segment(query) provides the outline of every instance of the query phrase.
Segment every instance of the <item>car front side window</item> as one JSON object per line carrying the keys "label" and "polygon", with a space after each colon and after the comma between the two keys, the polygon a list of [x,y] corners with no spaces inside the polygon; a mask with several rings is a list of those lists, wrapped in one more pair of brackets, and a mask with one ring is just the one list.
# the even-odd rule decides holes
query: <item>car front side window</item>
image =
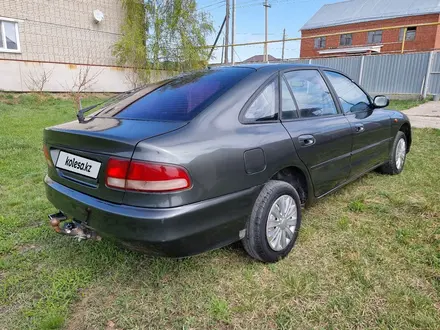
{"label": "car front side window", "polygon": [[269,121],[278,119],[277,98],[277,84],[275,80],[266,86],[252,102],[245,112],[244,117],[245,122],[258,122]]}
{"label": "car front side window", "polygon": [[367,111],[371,109],[370,101],[367,95],[355,84],[349,79],[343,75],[332,71],[325,71],[325,74],[334,88],[342,106],[344,113],[353,113]]}
{"label": "car front side window", "polygon": [[335,104],[327,85],[318,70],[297,70],[285,74],[286,79],[292,91],[299,108],[300,117],[314,117],[336,115],[338,112]]}

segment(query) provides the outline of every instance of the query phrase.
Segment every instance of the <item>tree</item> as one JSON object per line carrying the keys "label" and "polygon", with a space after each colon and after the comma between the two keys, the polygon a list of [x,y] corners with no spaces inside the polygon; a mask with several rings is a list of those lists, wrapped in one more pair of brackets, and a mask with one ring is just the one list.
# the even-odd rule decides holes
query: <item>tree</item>
{"label": "tree", "polygon": [[156,70],[161,69],[174,70],[182,72],[201,68],[207,65],[209,53],[206,42],[206,37],[214,31],[212,24],[207,14],[202,11],[196,11],[196,0],[121,0],[126,14],[125,21],[122,27],[122,38],[115,44],[114,52],[119,64],[131,67],[137,72],[143,81],[148,81],[150,77],[150,70]]}
{"label": "tree", "polygon": [[135,74],[139,76],[141,80],[146,81],[148,80],[148,71],[146,39],[147,40],[146,28],[147,30],[145,4],[140,0],[121,0],[123,9],[125,10],[125,20],[121,27],[122,36],[114,46],[113,53],[116,57],[119,65],[128,66],[133,70]]}
{"label": "tree", "polygon": [[97,79],[102,72],[102,69],[94,72],[91,71],[91,66],[87,65],[85,66],[80,66],[78,72],[74,78],[73,76],[73,84],[70,89],[70,93],[75,105],[78,112],[81,108],[81,97],[83,93],[92,87],[97,81]]}
{"label": "tree", "polygon": [[30,91],[37,92],[41,94],[44,90],[44,88],[47,83],[50,79],[52,75],[54,68],[48,71],[47,72],[45,68],[46,67],[43,66],[39,67],[34,67],[34,70],[28,72],[26,81],[25,82],[26,85]]}
{"label": "tree", "polygon": [[[81,108],[81,99],[84,93],[90,90],[97,81],[99,76],[103,71],[103,69],[99,69],[93,68],[87,64],[85,65],[81,65],[72,75],[72,80],[71,84],[67,84],[67,80],[64,84],[60,83],[63,88],[68,91],[74,103],[75,107],[75,111],[79,111]],[[87,63],[90,63],[90,54],[88,57]]]}

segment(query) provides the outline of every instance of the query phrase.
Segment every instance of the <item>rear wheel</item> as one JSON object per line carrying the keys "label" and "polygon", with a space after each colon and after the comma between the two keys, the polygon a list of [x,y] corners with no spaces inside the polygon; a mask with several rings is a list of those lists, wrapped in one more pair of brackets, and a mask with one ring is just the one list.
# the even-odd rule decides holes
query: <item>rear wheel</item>
{"label": "rear wheel", "polygon": [[301,205],[299,196],[295,188],[286,182],[278,181],[270,181],[265,186],[260,193],[254,205],[252,213],[247,223],[246,230],[246,234],[243,240],[244,247],[250,256],[261,261],[270,263],[275,262],[287,256],[295,244],[301,224]]}
{"label": "rear wheel", "polygon": [[390,154],[389,161],[385,164],[379,169],[382,173],[391,175],[395,175],[400,174],[403,170],[405,164],[407,151],[407,140],[405,135],[403,132],[399,131],[396,136],[394,142],[393,147]]}

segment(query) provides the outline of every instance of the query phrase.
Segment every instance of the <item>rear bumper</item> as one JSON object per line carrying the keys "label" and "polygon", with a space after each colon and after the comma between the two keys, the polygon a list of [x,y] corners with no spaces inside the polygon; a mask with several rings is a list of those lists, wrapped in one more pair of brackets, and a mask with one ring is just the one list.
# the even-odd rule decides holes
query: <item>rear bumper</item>
{"label": "rear bumper", "polygon": [[46,176],[45,180],[46,192],[47,197],[54,206],[70,217],[85,223],[89,227],[103,236],[115,238],[131,249],[144,251],[153,254],[174,257],[182,257],[196,254],[227,245],[239,239],[239,231],[245,228],[246,221],[251,212],[255,200],[261,189],[259,186],[224,196],[196,203],[173,208],[143,208],[117,204],[106,202],[74,190],[60,184]]}

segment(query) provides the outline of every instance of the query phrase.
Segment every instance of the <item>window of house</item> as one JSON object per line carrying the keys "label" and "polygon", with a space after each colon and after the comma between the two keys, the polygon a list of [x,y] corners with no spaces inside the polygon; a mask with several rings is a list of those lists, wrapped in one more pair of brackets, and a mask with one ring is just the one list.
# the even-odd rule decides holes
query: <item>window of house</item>
{"label": "window of house", "polygon": [[317,37],[319,38],[315,38],[314,43],[315,50],[316,49],[321,49],[326,47],[326,37]]}
{"label": "window of house", "polygon": [[14,21],[4,20],[0,20],[0,52],[19,52],[20,50],[19,40],[18,27],[18,23]]}
{"label": "window of house", "polygon": [[352,44],[352,34],[342,34],[340,38],[340,45],[343,46],[351,46]]}
{"label": "window of house", "polygon": [[368,43],[371,44],[381,43],[382,41],[382,37],[383,31],[381,30],[377,31],[372,31],[368,32]]}
{"label": "window of house", "polygon": [[[408,27],[407,30],[406,37],[406,41],[414,41],[416,37],[416,33],[417,27]],[[405,28],[401,28],[400,31],[399,37],[399,41],[403,41],[403,37],[405,32]]]}
{"label": "window of house", "polygon": [[254,122],[275,120],[278,119],[277,98],[277,82],[273,81],[264,88],[260,93],[253,101],[246,111],[243,119],[247,122]]}

